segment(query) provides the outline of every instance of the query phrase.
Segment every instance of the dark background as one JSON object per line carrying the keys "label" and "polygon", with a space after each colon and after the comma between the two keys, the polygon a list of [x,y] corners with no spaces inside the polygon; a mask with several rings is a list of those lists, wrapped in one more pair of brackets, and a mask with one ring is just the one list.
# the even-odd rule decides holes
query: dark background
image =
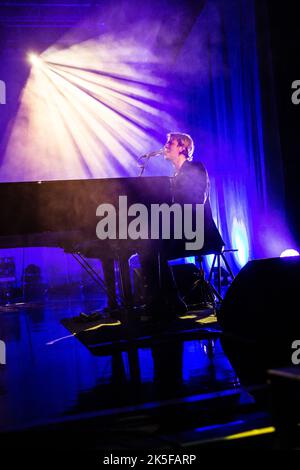
{"label": "dark background", "polygon": [[[259,48],[262,77],[262,97],[266,102],[271,94],[272,75],[273,79],[275,102],[272,111],[277,113],[279,128],[279,136],[274,135],[271,127],[264,138],[270,139],[270,146],[275,139],[279,137],[282,155],[285,183],[286,208],[289,222],[294,230],[296,239],[300,247],[300,200],[299,177],[300,137],[300,105],[294,105],[291,100],[292,92],[292,82],[300,79],[300,2],[289,0],[285,2],[266,0],[262,2],[258,0],[256,4],[258,32],[262,47]],[[269,44],[270,56],[265,48]]]}

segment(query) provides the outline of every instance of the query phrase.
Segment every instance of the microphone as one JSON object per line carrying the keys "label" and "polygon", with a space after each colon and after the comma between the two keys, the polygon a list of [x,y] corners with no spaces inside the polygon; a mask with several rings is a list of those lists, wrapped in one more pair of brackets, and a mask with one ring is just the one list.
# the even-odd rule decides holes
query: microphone
{"label": "microphone", "polygon": [[160,148],[162,149],[159,149],[155,151],[149,152],[139,157],[139,161],[140,160],[144,158],[148,158],[158,156],[163,154],[164,152],[164,148]]}

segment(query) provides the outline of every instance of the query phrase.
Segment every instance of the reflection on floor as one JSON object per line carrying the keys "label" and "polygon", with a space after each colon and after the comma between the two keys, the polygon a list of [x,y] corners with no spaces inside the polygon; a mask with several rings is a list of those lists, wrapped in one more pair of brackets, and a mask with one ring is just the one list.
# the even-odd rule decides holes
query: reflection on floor
{"label": "reflection on floor", "polygon": [[[0,431],[7,446],[28,446],[33,432],[35,446],[52,447],[64,446],[71,435],[72,444],[95,449],[121,449],[176,448],[187,445],[216,444],[216,439],[222,442],[222,436],[232,436],[256,427],[262,430],[260,442],[270,439],[274,430],[269,415],[261,404],[266,392],[265,386],[243,387],[222,346],[222,335],[214,317],[205,314],[183,318],[163,328],[136,323],[92,328],[97,325],[86,323],[77,327],[77,333],[72,335],[72,318],[77,317],[81,311],[89,311],[100,307],[104,299],[94,298],[89,300],[60,298],[49,300],[43,304],[34,304],[4,309],[0,313],[0,338],[6,342],[6,365],[0,365]],[[21,430],[26,430],[26,434],[12,433]]]}

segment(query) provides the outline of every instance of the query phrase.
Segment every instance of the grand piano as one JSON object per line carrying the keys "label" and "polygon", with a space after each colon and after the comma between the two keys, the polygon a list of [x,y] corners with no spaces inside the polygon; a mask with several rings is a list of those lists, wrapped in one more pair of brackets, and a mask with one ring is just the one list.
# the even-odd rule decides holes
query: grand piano
{"label": "grand piano", "polygon": [[[137,203],[144,204],[148,209],[150,215],[150,205],[166,203],[171,205],[173,200],[173,179],[168,177],[134,177],[125,178],[28,182],[0,183],[0,248],[27,247],[59,247],[72,254],[100,286],[106,289],[103,281],[88,263],[87,258],[114,259],[119,261],[123,294],[126,303],[131,298],[128,259],[134,253],[149,248],[148,240],[112,239],[99,240],[96,234],[96,226],[100,219],[96,214],[97,207],[101,204],[112,204],[118,212],[119,196],[127,196],[127,206]],[[213,253],[215,245],[221,247],[223,242],[212,218],[210,205],[208,198],[204,207],[204,233],[205,245],[201,251],[204,254]],[[191,256],[191,253],[181,252],[178,257]],[[161,240],[156,240],[156,249],[160,249]]]}
{"label": "grand piano", "polygon": [[[117,209],[119,204],[119,196],[127,196],[129,205],[140,202],[148,207],[154,203],[171,203],[171,179],[167,177],[135,177],[128,178],[47,181],[4,183],[0,183],[0,215],[1,219],[0,234],[0,247],[58,246],[71,248],[72,242],[76,244],[84,241],[94,241],[101,242],[96,235],[96,226],[99,220],[95,213],[99,204],[110,203]],[[126,248],[131,241],[121,240],[113,245],[121,250]],[[108,240],[103,243],[103,249],[107,246]]]}
{"label": "grand piano", "polygon": [[78,261],[101,286],[106,288],[99,275],[92,270],[86,258],[97,258],[101,259],[109,257],[119,260],[121,267],[121,276],[123,276],[124,296],[129,295],[128,257],[137,250],[137,244],[140,248],[141,241],[128,240],[99,240],[96,235],[96,226],[100,219],[96,215],[96,210],[99,205],[105,203],[113,204],[117,211],[119,204],[119,196],[127,196],[128,206],[135,203],[142,203],[148,207],[152,204],[171,203],[172,199],[171,188],[171,177],[134,177],[126,178],[75,180],[0,183],[0,248],[29,247],[59,247],[74,255]]}

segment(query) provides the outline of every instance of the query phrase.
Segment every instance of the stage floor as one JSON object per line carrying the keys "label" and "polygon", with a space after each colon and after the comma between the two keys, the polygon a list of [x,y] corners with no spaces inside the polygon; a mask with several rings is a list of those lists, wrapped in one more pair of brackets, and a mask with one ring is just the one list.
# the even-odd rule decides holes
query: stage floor
{"label": "stage floor", "polygon": [[256,398],[265,394],[265,386],[261,384],[251,384],[244,387],[222,348],[222,333],[213,315],[204,311],[197,314],[181,318],[162,328],[140,322],[126,325],[115,322],[75,322],[81,311],[88,312],[102,307],[104,299],[94,297],[89,300],[59,297],[39,304],[35,303],[0,309],[0,337],[6,341],[6,365],[0,365],[0,430],[5,437],[7,432],[39,429],[46,432],[55,430],[55,440],[59,447],[61,433],[76,433],[75,443],[79,440],[92,448],[107,446],[113,448],[156,447],[160,445],[181,446],[185,442],[214,439],[227,428],[229,433],[234,433],[255,425],[268,426],[271,418]]}

